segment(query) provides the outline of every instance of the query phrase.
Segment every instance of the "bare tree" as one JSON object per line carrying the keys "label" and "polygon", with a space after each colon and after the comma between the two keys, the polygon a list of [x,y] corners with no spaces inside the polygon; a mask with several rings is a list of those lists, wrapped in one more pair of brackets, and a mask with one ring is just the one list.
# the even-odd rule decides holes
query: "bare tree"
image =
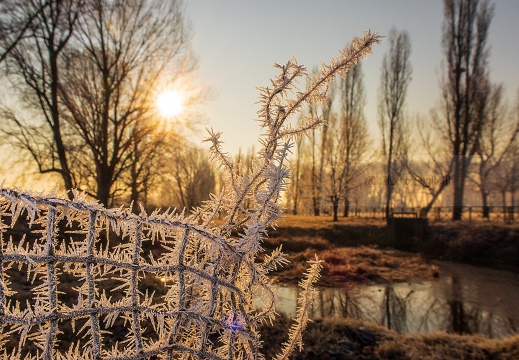
{"label": "bare tree", "polygon": [[[305,141],[304,137],[299,137],[295,140],[296,152],[293,167],[293,172],[291,178],[292,180],[290,185],[291,191],[288,196],[291,196],[292,204],[292,214],[297,216],[298,212],[298,207],[301,199],[302,191],[303,173],[304,159]],[[299,122],[301,123],[301,118]]]}
{"label": "bare tree", "polygon": [[497,86],[493,86],[486,102],[485,120],[483,126],[476,153],[478,160],[475,166],[474,174],[469,174],[469,179],[473,181],[481,193],[483,210],[483,217],[489,218],[489,213],[488,198],[492,188],[492,176],[497,168],[505,157],[509,155],[516,140],[519,129],[519,120],[507,115],[505,106],[502,102],[502,85]]}
{"label": "bare tree", "polygon": [[36,22],[39,15],[44,11],[46,7],[52,4],[51,2],[47,1],[41,2],[38,4],[29,4],[29,7],[22,11],[21,11],[19,2],[15,1],[3,0],[0,3],[0,62],[4,61],[7,56],[15,47],[30,31],[30,27]]}
{"label": "bare tree", "polygon": [[[509,214],[508,219],[505,220],[513,220],[516,203],[515,201],[517,192],[519,189],[519,147],[516,143],[511,152],[511,156],[506,157],[498,170],[498,178],[497,182],[501,192],[503,209],[504,214]],[[507,202],[507,192],[509,195],[510,203]]]}
{"label": "bare tree", "polygon": [[216,179],[215,170],[211,164],[208,153],[202,149],[187,143],[188,142],[180,140],[173,143],[168,143],[170,148],[164,164],[165,171],[161,179],[162,187],[162,200],[167,199],[167,205],[170,206],[173,204],[181,209],[189,211],[201,205],[203,201],[209,199],[209,194],[213,192],[215,187]]}
{"label": "bare tree", "polygon": [[[243,152],[240,146],[238,153],[235,157],[235,163],[239,171],[240,175],[244,175],[246,176],[250,174],[253,170],[253,160],[255,156],[255,149],[252,145],[247,151]],[[248,199],[244,201],[244,206],[249,206],[252,202]]]}
{"label": "bare tree", "polygon": [[135,171],[133,164],[141,145],[150,134],[157,131],[157,122],[153,121],[154,111],[154,95],[165,77],[172,82],[179,74],[171,73],[172,69],[179,69],[186,57],[187,51],[186,45],[187,35],[180,1],[141,0],[133,2],[94,0],[80,23],[77,40],[81,46],[70,50],[67,54],[66,80],[61,83],[61,93],[68,121],[75,135],[83,146],[81,168],[84,173],[92,172],[82,180],[88,181],[87,188],[92,189],[96,198],[106,206],[113,194],[113,187],[125,171]]}
{"label": "bare tree", "polygon": [[[313,216],[320,216],[321,204],[322,180],[322,172],[324,164],[324,159],[318,155],[324,153],[319,151],[319,142],[318,137],[320,133],[321,137],[321,144],[326,143],[322,140],[326,137],[327,130],[327,126],[325,124],[323,128],[318,131],[313,129],[311,136],[311,184],[312,200]],[[323,149],[324,144],[320,149]]]}
{"label": "bare tree", "polygon": [[164,160],[165,156],[168,152],[170,143],[178,143],[180,135],[165,130],[165,126],[152,126],[149,131],[144,134],[138,140],[133,142],[133,149],[130,154],[129,168],[121,174],[121,179],[120,184],[115,184],[122,186],[121,192],[125,194],[129,188],[130,195],[129,199],[132,206],[132,211],[137,214],[140,210],[138,205],[148,206],[148,198],[153,191],[151,190],[159,185],[164,169],[167,165]]}
{"label": "bare tree", "polygon": [[[17,146],[29,152],[42,173],[57,172],[61,174],[66,188],[78,187],[85,190],[106,206],[121,187],[115,185],[124,172],[133,172],[133,181],[135,186],[136,176],[146,176],[135,168],[135,159],[142,154],[143,146],[159,128],[156,121],[155,97],[160,89],[193,69],[196,64],[188,49],[189,31],[184,22],[182,1],[137,0],[133,2],[100,0],[78,0],[50,1],[39,14],[20,43],[10,52],[6,66],[8,76],[23,80],[17,83],[19,90],[23,91],[22,100],[43,115],[43,122],[31,123],[22,120],[20,114],[6,110],[7,120],[2,129]],[[32,1],[18,5],[19,11],[27,13],[42,5],[43,1]]]}
{"label": "bare tree", "polygon": [[[320,130],[313,130],[310,138],[311,164],[311,178],[312,200],[313,212],[314,216],[319,216],[321,212],[321,203],[323,191],[323,182],[327,148],[328,136],[328,126],[327,122],[330,116],[331,107],[333,99],[333,95],[329,95],[325,103],[318,106],[310,101],[310,117],[319,117],[324,120],[324,124]],[[314,75],[316,72],[314,69]]]}
{"label": "bare tree", "polygon": [[476,154],[484,124],[485,100],[490,89],[488,78],[488,58],[489,52],[487,44],[488,31],[493,14],[493,6],[489,5],[487,1],[469,0],[444,0],[443,46],[445,57],[445,67],[443,83],[441,84],[442,96],[442,116],[438,118],[438,124],[450,145],[453,158],[453,220],[461,220],[465,185],[472,156]]}
{"label": "bare tree", "polygon": [[8,45],[4,51],[7,75],[13,80],[15,89],[19,92],[24,103],[32,110],[36,110],[42,117],[38,123],[24,120],[21,116],[8,109],[3,108],[4,120],[1,130],[15,146],[28,152],[42,173],[59,173],[63,180],[66,189],[69,190],[77,185],[72,172],[66,141],[66,126],[62,118],[58,95],[62,72],[62,55],[74,32],[79,18],[84,10],[84,1],[70,0],[32,0],[25,2],[15,1],[10,4],[10,15],[7,25],[20,30],[11,43],[17,45]]}
{"label": "bare tree", "polygon": [[393,27],[389,33],[388,39],[390,48],[389,53],[384,55],[381,73],[381,79],[379,101],[379,125],[382,135],[382,151],[386,161],[386,218],[389,218],[390,214],[392,193],[397,180],[404,167],[402,161],[407,148],[406,141],[406,124],[404,114],[404,108],[408,85],[411,79],[412,68],[409,62],[409,58],[411,51],[411,46],[409,37],[406,31],[399,32]]}
{"label": "bare tree", "polygon": [[[502,205],[506,213],[508,203],[506,198],[508,192],[510,195],[510,205],[513,209],[515,205],[515,196],[519,186],[519,151],[518,138],[516,136],[512,144],[508,148],[505,155],[501,159],[492,172],[491,187],[497,189],[501,194],[501,199]],[[507,120],[519,124],[519,90],[516,99],[515,114]]]}
{"label": "bare tree", "polygon": [[[437,140],[441,136],[435,127],[430,125],[430,122],[420,118],[417,118],[417,131],[421,142],[420,147],[425,150],[423,156],[414,156],[412,159],[410,154],[406,154],[405,159],[405,169],[414,181],[422,187],[427,192],[429,197],[425,206],[422,206],[420,210],[420,216],[426,218],[432,207],[444,190],[450,184],[453,160],[453,156],[443,142]],[[436,112],[433,111],[431,117],[436,116]]]}
{"label": "bare tree", "polygon": [[360,62],[348,72],[345,78],[336,80],[336,97],[341,106],[339,114],[331,116],[329,120],[330,133],[328,141],[329,145],[326,156],[330,180],[328,184],[328,191],[332,204],[334,221],[338,221],[338,211],[340,199],[344,198],[344,217],[349,216],[349,194],[355,185],[355,181],[365,169],[363,165],[369,142],[368,130],[364,116],[365,94],[362,80],[363,76]]}

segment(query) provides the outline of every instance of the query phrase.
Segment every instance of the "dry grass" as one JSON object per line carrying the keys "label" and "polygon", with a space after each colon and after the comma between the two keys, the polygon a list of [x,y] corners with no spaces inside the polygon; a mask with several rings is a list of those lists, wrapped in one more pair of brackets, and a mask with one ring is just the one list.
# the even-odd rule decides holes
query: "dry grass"
{"label": "dry grass", "polygon": [[[430,224],[426,238],[418,240],[411,253],[398,252],[389,250],[385,222],[379,219],[351,218],[339,218],[339,222],[333,222],[331,217],[323,216],[301,216],[287,215],[278,225],[276,229],[270,231],[264,246],[269,250],[283,244],[283,251],[289,254],[289,258],[293,263],[287,267],[283,273],[279,273],[279,279],[283,281],[292,281],[295,274],[300,273],[307,266],[303,263],[317,254],[322,259],[328,258],[331,263],[335,264],[335,269],[325,268],[324,284],[331,285],[352,282],[390,282],[411,280],[410,275],[416,274],[416,278],[422,279],[429,277],[431,270],[425,259],[438,259],[455,261],[519,272],[519,223],[507,224],[500,222],[473,221],[453,222],[436,222]],[[366,262],[367,257],[373,258]]]}
{"label": "dry grass", "polygon": [[378,247],[385,237],[385,221],[356,218],[341,219],[337,222],[333,222],[331,217],[299,216],[292,215],[284,218],[278,225],[277,229],[270,232],[270,236],[265,243],[267,250],[283,245],[283,251],[288,254],[287,259],[291,262],[274,274],[277,281],[285,283],[296,283],[306,268],[308,260],[314,259],[316,254],[320,259],[325,261],[319,286],[327,286],[342,287],[355,284],[389,283],[429,279],[433,272],[430,265],[420,255],[389,249],[382,249]]}
{"label": "dry grass", "polygon": [[392,283],[416,280],[430,279],[433,275],[434,268],[418,255],[406,253],[394,250],[382,250],[363,246],[354,248],[337,248],[319,251],[314,249],[308,249],[302,252],[291,254],[287,256],[290,263],[274,274],[277,281],[285,283],[296,283],[307,266],[307,261],[313,259],[316,253],[319,259],[326,261],[323,265],[322,277],[318,285],[340,287],[356,284]]}
{"label": "dry grass", "polygon": [[421,243],[415,250],[434,258],[456,261],[472,264],[498,268],[519,272],[519,224],[507,224],[499,222],[484,222],[480,221],[468,222],[456,222],[436,223],[430,227],[430,235],[428,240]]}
{"label": "dry grass", "polygon": [[[482,336],[466,335],[452,335],[441,332],[432,334],[420,335],[400,335],[383,327],[350,319],[320,319],[311,323],[303,336],[304,347],[302,352],[294,354],[293,359],[371,359],[384,360],[394,359],[411,360],[418,359],[431,360],[441,359],[506,360],[519,359],[519,336],[498,340],[489,339]],[[285,340],[283,331],[289,323],[289,319],[283,315],[276,319],[273,327],[267,327],[260,329],[262,339],[266,345],[263,350],[268,359],[277,352],[280,345]]]}
{"label": "dry grass", "polygon": [[278,222],[278,228],[284,228],[291,227],[295,228],[320,229],[346,225],[350,226],[355,225],[385,226],[385,219],[375,219],[355,217],[347,217],[349,218],[339,217],[338,222],[334,222],[332,216],[322,216],[300,215],[285,215],[283,219]]}

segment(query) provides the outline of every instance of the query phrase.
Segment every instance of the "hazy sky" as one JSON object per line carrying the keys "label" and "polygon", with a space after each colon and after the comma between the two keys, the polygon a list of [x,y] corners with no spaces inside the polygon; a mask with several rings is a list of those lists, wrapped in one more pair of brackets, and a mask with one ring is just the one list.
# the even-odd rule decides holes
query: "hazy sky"
{"label": "hazy sky", "polygon": [[[441,46],[443,7],[441,0],[301,0],[279,1],[269,0],[255,1],[233,0],[212,1],[206,0],[187,0],[186,14],[194,31],[192,46],[199,59],[199,78],[213,88],[217,96],[202,108],[207,117],[207,126],[223,132],[224,147],[229,152],[236,153],[240,147],[245,150],[255,143],[258,135],[257,110],[258,92],[256,88],[269,85],[269,79],[278,73],[272,66],[275,62],[284,63],[294,56],[310,70],[322,62],[326,63],[355,36],[362,36],[364,30],[376,31],[385,36],[394,25],[398,30],[407,30],[410,36],[412,51],[410,60],[413,70],[412,80],[408,90],[407,108],[410,115],[419,114],[427,115],[438,100],[439,92],[438,80],[441,73],[442,50]],[[490,27],[491,61],[491,77],[493,81],[504,84],[509,103],[515,102],[519,81],[519,0],[495,0],[495,16]],[[377,121],[377,97],[382,57],[388,51],[387,42],[383,39],[382,44],[374,47],[374,54],[363,60],[364,80],[367,98],[365,113],[372,136],[379,137]]]}

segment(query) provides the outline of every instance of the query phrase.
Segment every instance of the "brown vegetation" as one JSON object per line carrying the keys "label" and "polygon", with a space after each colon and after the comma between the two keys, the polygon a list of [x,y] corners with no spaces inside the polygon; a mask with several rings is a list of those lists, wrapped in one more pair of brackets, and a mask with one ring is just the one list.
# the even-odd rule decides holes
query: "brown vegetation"
{"label": "brown vegetation", "polygon": [[311,248],[299,253],[289,254],[286,258],[291,262],[274,274],[277,281],[285,283],[297,282],[307,265],[307,261],[317,254],[319,259],[324,260],[323,269],[321,273],[322,277],[317,285],[339,287],[357,284],[388,283],[427,279],[433,275],[432,267],[419,255],[405,253],[395,250],[385,250],[362,246],[354,248],[333,248],[326,250],[316,250]]}
{"label": "brown vegetation", "polygon": [[[426,278],[433,274],[432,268],[428,263],[429,259],[447,260],[519,272],[519,224],[508,224],[497,222],[477,221],[455,222],[435,222],[428,226],[426,237],[414,240],[409,252],[400,252],[392,249],[387,239],[385,221],[378,219],[352,218],[339,218],[339,222],[333,222],[331,216],[297,216],[287,215],[270,234],[264,245],[268,250],[283,244],[283,249],[291,262],[276,274],[280,281],[292,281],[297,273],[303,271],[305,259],[312,259],[316,253],[323,260],[329,259],[331,263],[324,266],[322,285],[340,286],[345,283],[378,282],[382,283]],[[349,272],[341,278],[337,276],[347,268]]]}
{"label": "brown vegetation", "polygon": [[471,222],[447,222],[437,223],[430,226],[428,239],[417,244],[415,250],[429,257],[461,262],[489,267],[505,269],[511,271],[519,272],[519,224],[507,224],[499,222],[475,221]]}
{"label": "brown vegetation", "polygon": [[[396,359],[423,359],[427,360],[440,359],[471,359],[475,360],[514,359],[519,359],[519,336],[512,337],[502,340],[495,340],[476,335],[454,335],[443,333],[412,335],[401,335],[382,327],[347,318],[343,319],[319,319],[309,324],[307,329],[303,336],[304,347],[302,351],[293,355],[292,359],[371,359],[375,360]],[[264,327],[260,329],[262,341],[269,346],[264,346],[263,351],[267,358],[276,353],[280,345],[285,339],[284,330],[290,321],[287,316],[283,315],[276,319],[273,326]]]}
{"label": "brown vegetation", "polygon": [[277,281],[285,283],[297,282],[306,267],[306,262],[316,255],[324,261],[321,280],[318,285],[339,287],[362,283],[388,283],[427,279],[431,277],[433,273],[432,268],[422,256],[390,249],[381,249],[376,245],[384,242],[385,228],[382,222],[359,219],[343,220],[339,222],[334,222],[324,217],[310,217],[288,216],[279,224],[279,228],[266,240],[265,246],[270,249],[283,245],[283,251],[288,254],[287,258],[290,262],[274,274]]}

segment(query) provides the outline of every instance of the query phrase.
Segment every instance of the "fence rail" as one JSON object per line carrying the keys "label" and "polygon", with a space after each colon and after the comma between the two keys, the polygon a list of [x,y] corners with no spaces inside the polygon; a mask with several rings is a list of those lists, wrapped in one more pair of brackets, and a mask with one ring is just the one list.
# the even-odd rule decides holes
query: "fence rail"
{"label": "fence rail", "polygon": [[[462,220],[469,220],[467,221],[478,220],[513,222],[519,219],[519,206],[489,206],[485,207],[481,206],[462,206]],[[386,215],[385,206],[350,206],[348,213],[348,217],[356,217],[376,219],[384,219]],[[453,206],[438,206],[431,208],[426,217],[431,221],[437,221],[450,220],[452,217]],[[418,217],[425,217],[421,212],[421,208],[417,207],[395,207],[391,209],[391,213],[397,215],[404,214],[411,215],[415,214]],[[321,212],[326,215],[331,215],[332,211],[331,206],[324,206]],[[339,211],[339,216],[343,215],[342,207]]]}
{"label": "fence rail", "polygon": [[[261,288],[267,308],[273,302],[273,295],[267,282],[259,276],[255,265],[237,251],[229,240],[189,223],[189,218],[167,213],[135,216],[127,209],[108,210],[77,195],[73,201],[51,195],[47,196],[0,187],[0,352],[5,358],[36,359],[104,359],[189,358],[226,359],[256,356],[259,341],[253,327],[265,314],[253,307],[253,296]],[[164,295],[146,291],[146,283],[160,281],[164,286]],[[158,242],[161,250],[158,254],[148,249]],[[21,283],[20,272],[27,281]]]}

